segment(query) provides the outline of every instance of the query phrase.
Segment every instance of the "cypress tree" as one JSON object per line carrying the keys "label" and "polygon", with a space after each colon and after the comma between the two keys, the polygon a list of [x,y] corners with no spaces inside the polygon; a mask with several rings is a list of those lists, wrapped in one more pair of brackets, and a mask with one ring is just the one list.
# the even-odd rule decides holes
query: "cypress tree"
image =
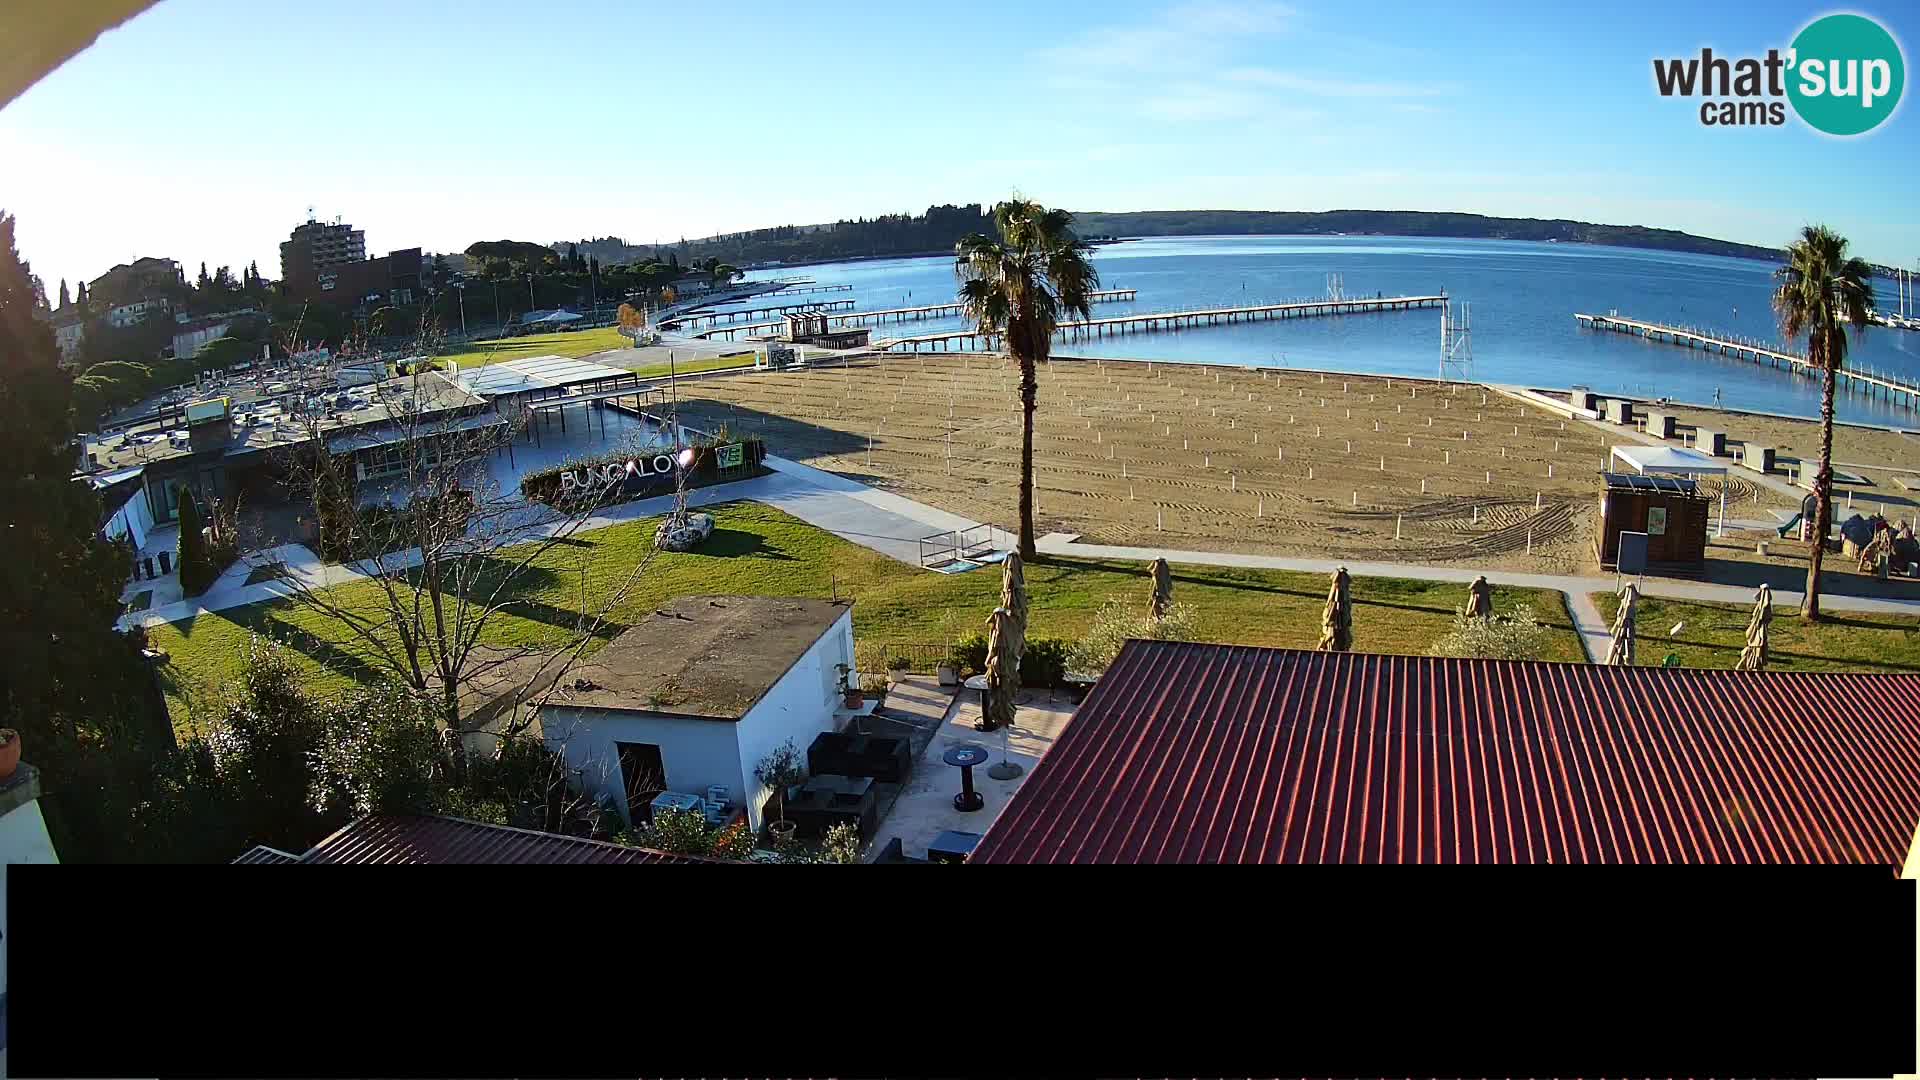
{"label": "cypress tree", "polygon": [[178,527],[180,531],[178,545],[179,576],[183,591],[188,596],[198,596],[210,585],[211,563],[202,529],[204,522],[192,489],[184,486],[179,489]]}

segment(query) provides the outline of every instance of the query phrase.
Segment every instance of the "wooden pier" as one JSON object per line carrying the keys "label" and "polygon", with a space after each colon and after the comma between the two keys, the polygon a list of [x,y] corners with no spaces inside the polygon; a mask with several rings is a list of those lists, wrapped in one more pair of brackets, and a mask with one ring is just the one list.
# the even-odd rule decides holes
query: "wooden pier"
{"label": "wooden pier", "polygon": [[788,304],[718,311],[687,313],[673,316],[661,323],[662,328],[675,328],[683,326],[718,325],[721,321],[732,322],[737,319],[769,315],[781,315],[799,311],[819,312],[850,309],[855,306],[855,300],[840,300],[807,301]]}
{"label": "wooden pier", "polygon": [[[829,328],[854,327],[891,322],[907,322],[963,314],[964,305],[955,303],[862,312],[854,311],[831,315],[827,319]],[[783,322],[764,322],[750,325],[716,327],[695,334],[695,338],[735,340],[738,333],[751,337],[760,334],[774,333],[784,329]],[[1133,289],[1099,290],[1088,295],[1090,304],[1134,300],[1138,292]]]}
{"label": "wooden pier", "polygon": [[[1332,300],[1328,299],[1178,312],[1145,313],[1060,323],[1055,336],[1063,340],[1091,340],[1124,334],[1173,330],[1267,320],[1407,310],[1439,306],[1447,301],[1444,295]],[[919,352],[923,346],[934,351],[974,351],[998,349],[1000,334],[963,330],[883,340],[875,343],[876,349]]]}
{"label": "wooden pier", "polygon": [[833,292],[852,291],[853,285],[841,283],[824,285],[806,284],[795,286],[785,286],[778,290],[780,295],[793,295],[824,292]]}
{"label": "wooden pier", "polygon": [[[1804,356],[1752,341],[1708,330],[1670,326],[1614,315],[1574,314],[1575,319],[1591,329],[1612,331],[1733,357],[1784,369],[1800,376],[1818,378],[1821,371]],[[1911,409],[1920,409],[1920,385],[1869,369],[1847,367],[1836,373],[1836,387]]]}

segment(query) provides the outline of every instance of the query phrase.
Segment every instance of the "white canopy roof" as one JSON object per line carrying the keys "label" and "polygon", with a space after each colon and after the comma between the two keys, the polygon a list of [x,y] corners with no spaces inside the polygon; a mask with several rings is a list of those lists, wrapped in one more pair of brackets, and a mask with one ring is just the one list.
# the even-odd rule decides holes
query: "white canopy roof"
{"label": "white canopy roof", "polygon": [[529,320],[522,325],[566,323],[579,320],[582,316],[562,309],[550,312],[538,318]]}
{"label": "white canopy roof", "polygon": [[1641,445],[1611,447],[1611,459],[1623,462],[1639,474],[1726,474],[1729,468],[1725,463],[1696,451],[1681,448]]}

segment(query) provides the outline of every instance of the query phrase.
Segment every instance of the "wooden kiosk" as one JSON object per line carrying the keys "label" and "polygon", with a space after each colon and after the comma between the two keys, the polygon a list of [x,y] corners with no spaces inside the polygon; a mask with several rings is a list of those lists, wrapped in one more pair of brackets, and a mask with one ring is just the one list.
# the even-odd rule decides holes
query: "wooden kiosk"
{"label": "wooden kiosk", "polygon": [[[1708,498],[1698,492],[1698,475],[1727,475],[1726,465],[1698,452],[1668,447],[1640,446],[1617,446],[1612,449],[1611,463],[1625,467],[1617,471],[1603,471],[1596,555],[1602,569],[1617,566],[1620,533],[1643,532],[1648,533],[1648,566],[1651,571],[1695,576],[1703,572],[1710,511]],[[1722,484],[1720,526],[1724,529],[1726,495]]]}

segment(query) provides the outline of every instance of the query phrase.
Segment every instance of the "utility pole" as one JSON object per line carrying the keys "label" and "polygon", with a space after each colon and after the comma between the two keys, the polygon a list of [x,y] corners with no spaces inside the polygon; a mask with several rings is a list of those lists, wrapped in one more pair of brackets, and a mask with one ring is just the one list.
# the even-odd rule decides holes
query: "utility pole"
{"label": "utility pole", "polygon": [[466,319],[464,312],[464,283],[455,283],[455,287],[459,302],[463,338],[467,337],[468,333]]}

